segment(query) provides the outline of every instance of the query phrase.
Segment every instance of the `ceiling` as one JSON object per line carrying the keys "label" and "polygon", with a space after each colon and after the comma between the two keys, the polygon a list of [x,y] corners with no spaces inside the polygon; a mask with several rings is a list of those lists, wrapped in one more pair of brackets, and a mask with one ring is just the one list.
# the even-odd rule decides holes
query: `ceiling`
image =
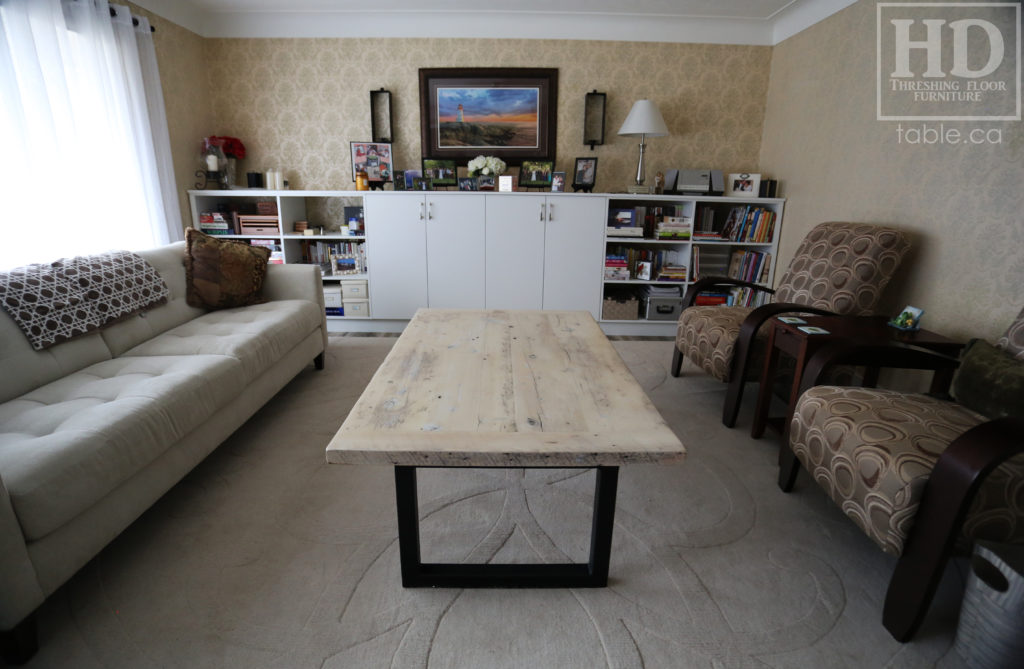
{"label": "ceiling", "polygon": [[746,44],[773,45],[849,5],[856,0],[510,0],[336,0],[135,0],[136,4],[206,37],[459,37],[577,39]]}

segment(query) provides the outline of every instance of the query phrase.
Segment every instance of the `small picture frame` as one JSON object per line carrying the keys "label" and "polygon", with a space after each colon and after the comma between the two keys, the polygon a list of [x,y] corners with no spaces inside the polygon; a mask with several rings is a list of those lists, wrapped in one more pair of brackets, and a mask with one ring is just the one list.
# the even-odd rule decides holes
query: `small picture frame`
{"label": "small picture frame", "polygon": [[582,190],[592,192],[596,181],[597,157],[583,157],[575,159],[574,177],[572,185],[574,190]]}
{"label": "small picture frame", "polygon": [[476,177],[477,183],[477,188],[481,191],[491,191],[495,190],[495,179],[494,175],[480,175]]}
{"label": "small picture frame", "polygon": [[501,192],[513,192],[515,189],[515,183],[511,175],[499,175],[498,180],[498,190]]}
{"label": "small picture frame", "polygon": [[430,186],[431,184],[430,179],[425,177],[420,177],[418,176],[413,178],[413,181],[411,190],[418,191],[426,191],[431,190]]}
{"label": "small picture frame", "polygon": [[395,170],[393,173],[394,190],[399,191],[403,191],[407,190],[407,186],[405,176],[405,171],[401,170]]}
{"label": "small picture frame", "polygon": [[356,174],[360,171],[365,171],[370,182],[386,182],[392,180],[393,164],[392,144],[381,142],[350,142],[350,147],[352,166],[352,181],[356,182]]}
{"label": "small picture frame", "polygon": [[887,324],[902,331],[915,331],[920,330],[920,321],[924,311],[916,307],[908,305],[898,315]]}
{"label": "small picture frame", "polygon": [[477,178],[473,177],[458,177],[458,191],[477,191]]}
{"label": "small picture frame", "polygon": [[420,170],[404,170],[405,185],[404,190],[414,190],[414,180],[423,176]]}
{"label": "small picture frame", "polygon": [[546,189],[550,188],[554,166],[553,161],[542,161],[524,160],[520,168],[519,173],[518,186],[521,188],[542,188]]}
{"label": "small picture frame", "polygon": [[560,193],[565,192],[565,186],[566,172],[554,172],[552,175],[551,188],[551,192],[556,192]]}
{"label": "small picture frame", "polygon": [[748,173],[737,173],[733,174],[729,174],[725,187],[725,195],[732,197],[758,197],[761,175]]}
{"label": "small picture frame", "polygon": [[455,160],[439,159],[430,159],[424,158],[422,162],[423,178],[429,180],[431,189],[442,187],[446,187],[457,186],[457,172]]}

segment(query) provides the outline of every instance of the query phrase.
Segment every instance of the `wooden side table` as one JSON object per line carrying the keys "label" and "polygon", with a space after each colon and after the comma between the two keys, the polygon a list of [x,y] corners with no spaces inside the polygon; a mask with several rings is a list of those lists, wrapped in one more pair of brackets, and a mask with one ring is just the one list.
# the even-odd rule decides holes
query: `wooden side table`
{"label": "wooden side table", "polygon": [[[783,435],[797,403],[804,368],[814,353],[824,345],[837,340],[847,340],[859,343],[883,343],[896,342],[925,348],[944,355],[957,356],[964,344],[927,330],[902,331],[887,325],[888,318],[884,316],[803,316],[804,323],[787,323],[775,318],[771,321],[767,348],[751,433],[753,438],[760,438],[769,424],[779,428]],[[779,425],[768,416],[780,353],[784,353],[794,358],[796,362],[786,415]],[[951,370],[936,371],[933,377],[931,391],[936,392],[948,389],[952,374]],[[865,385],[874,386],[878,376],[878,369],[868,369],[865,376]],[[828,333],[810,334],[799,328],[808,326],[821,328]]]}

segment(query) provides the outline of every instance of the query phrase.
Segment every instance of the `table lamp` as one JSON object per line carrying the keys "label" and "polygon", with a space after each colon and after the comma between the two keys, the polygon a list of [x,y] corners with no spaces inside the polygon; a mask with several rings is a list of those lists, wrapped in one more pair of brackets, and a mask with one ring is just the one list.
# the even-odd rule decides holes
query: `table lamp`
{"label": "table lamp", "polygon": [[647,193],[652,192],[650,188],[644,186],[645,176],[644,160],[645,140],[647,136],[657,137],[670,135],[662,116],[656,105],[651,101],[644,98],[635,102],[627,117],[618,132],[620,136],[640,136],[639,155],[635,185],[629,188],[629,192]]}

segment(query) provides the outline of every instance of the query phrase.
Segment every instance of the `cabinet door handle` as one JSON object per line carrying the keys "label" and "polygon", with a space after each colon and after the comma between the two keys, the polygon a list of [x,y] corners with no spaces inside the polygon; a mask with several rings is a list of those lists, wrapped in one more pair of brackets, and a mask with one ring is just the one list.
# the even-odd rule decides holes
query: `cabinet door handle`
{"label": "cabinet door handle", "polygon": [[433,202],[431,201],[429,202],[428,203],[428,219],[433,220],[434,216],[433,215]]}
{"label": "cabinet door handle", "polygon": [[554,220],[554,205],[553,203],[549,203],[548,218],[549,222]]}
{"label": "cabinet door handle", "polygon": [[543,203],[542,203],[540,208],[539,215],[539,221],[544,221],[545,219],[545,207]]}
{"label": "cabinet door handle", "polygon": [[425,216],[425,207],[424,203],[421,202],[419,218],[420,220],[424,220]]}

